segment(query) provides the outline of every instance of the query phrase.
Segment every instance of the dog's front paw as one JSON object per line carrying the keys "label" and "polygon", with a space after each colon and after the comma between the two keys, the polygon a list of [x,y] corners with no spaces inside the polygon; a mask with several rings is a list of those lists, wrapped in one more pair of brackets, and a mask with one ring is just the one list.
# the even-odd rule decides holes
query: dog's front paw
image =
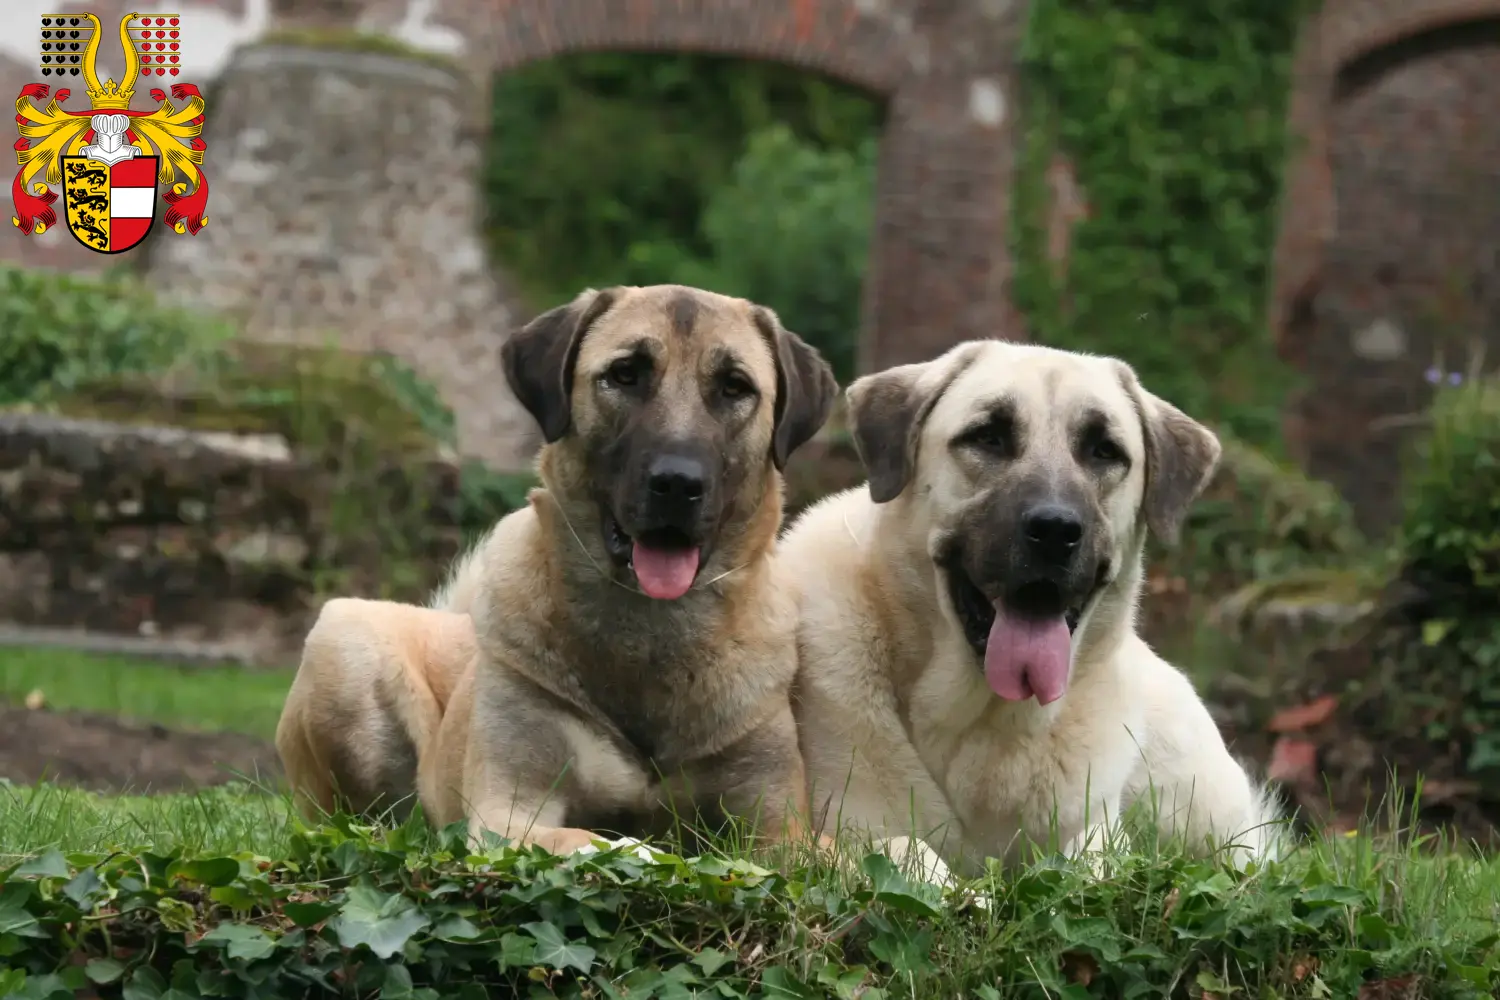
{"label": "dog's front paw", "polygon": [[607,838],[586,829],[574,828],[552,828],[534,830],[522,838],[522,844],[534,844],[555,855],[566,856],[585,849],[595,849],[593,841],[607,841]]}
{"label": "dog's front paw", "polygon": [[921,839],[905,836],[898,836],[884,841],[878,846],[904,871],[912,872],[920,879],[946,888],[954,886],[956,882],[950,868],[935,851]]}

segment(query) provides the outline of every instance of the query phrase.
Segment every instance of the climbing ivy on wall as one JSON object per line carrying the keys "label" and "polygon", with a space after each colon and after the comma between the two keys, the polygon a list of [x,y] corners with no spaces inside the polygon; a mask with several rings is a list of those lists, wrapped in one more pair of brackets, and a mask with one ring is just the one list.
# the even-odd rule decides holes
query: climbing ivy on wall
{"label": "climbing ivy on wall", "polygon": [[[1126,357],[1155,392],[1259,445],[1275,442],[1290,375],[1278,361],[1264,317],[1282,171],[1289,145],[1285,124],[1293,45],[1305,3],[1258,0],[1034,0],[1022,55],[1025,135],[1015,196],[1016,296],[1039,342]],[[1089,213],[1074,229],[1065,273],[1052,265],[1047,254],[1048,166],[1059,152],[1073,163]]]}

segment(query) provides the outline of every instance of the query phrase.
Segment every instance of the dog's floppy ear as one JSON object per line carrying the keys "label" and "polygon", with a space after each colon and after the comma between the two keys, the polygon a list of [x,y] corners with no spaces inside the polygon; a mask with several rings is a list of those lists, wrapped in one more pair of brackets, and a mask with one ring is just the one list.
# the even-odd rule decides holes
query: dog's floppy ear
{"label": "dog's floppy ear", "polygon": [[1190,506],[1212,479],[1222,453],[1222,445],[1212,431],[1169,403],[1145,390],[1132,369],[1120,362],[1121,379],[1132,396],[1141,418],[1146,454],[1146,481],[1143,508],[1149,530],[1167,545],[1175,545]]}
{"label": "dog's floppy ear", "polygon": [[567,433],[571,425],[571,393],[578,352],[588,328],[610,307],[618,296],[618,289],[586,289],[571,302],[544,312],[509,337],[501,348],[502,367],[507,381],[518,400],[540,425],[545,443],[553,443]]}
{"label": "dog's floppy ear", "polygon": [[875,503],[885,503],[897,497],[910,481],[914,470],[918,432],[926,410],[918,390],[919,378],[927,370],[928,364],[908,364],[859,378],[847,388],[846,397],[856,449],[866,470],[871,498]]}
{"label": "dog's floppy ear", "polygon": [[783,327],[776,313],[767,307],[756,305],[753,309],[756,324],[771,345],[776,361],[777,379],[771,456],[776,469],[783,470],[791,454],[815,435],[829,417],[838,391],[838,387],[830,366],[816,349]]}
{"label": "dog's floppy ear", "polygon": [[932,361],[898,366],[858,379],[845,391],[855,444],[867,474],[870,497],[877,504],[893,500],[905,489],[914,474],[921,430],[931,410],[957,378],[967,370],[984,348],[984,341],[966,341]]}

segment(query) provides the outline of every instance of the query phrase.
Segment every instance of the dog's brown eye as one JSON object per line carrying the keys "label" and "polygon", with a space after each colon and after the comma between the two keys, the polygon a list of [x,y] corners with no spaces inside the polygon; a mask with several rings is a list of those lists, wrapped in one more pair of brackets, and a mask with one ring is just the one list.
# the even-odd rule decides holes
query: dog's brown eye
{"label": "dog's brown eye", "polygon": [[752,395],[755,391],[754,386],[743,376],[733,373],[728,373],[721,378],[720,391],[728,399],[740,399]]}
{"label": "dog's brown eye", "polygon": [[1007,456],[1012,452],[1014,436],[1012,423],[1007,420],[991,420],[983,424],[973,427],[961,436],[960,443],[969,446],[978,448],[995,455]]}
{"label": "dog's brown eye", "polygon": [[1121,463],[1124,459],[1124,455],[1121,449],[1111,440],[1107,438],[1101,438],[1093,444],[1090,454],[1095,461],[1107,464],[1114,464]]}
{"label": "dog's brown eye", "polygon": [[625,358],[616,361],[606,368],[603,378],[610,384],[617,387],[629,387],[637,385],[641,381],[644,366],[640,360],[635,358]]}

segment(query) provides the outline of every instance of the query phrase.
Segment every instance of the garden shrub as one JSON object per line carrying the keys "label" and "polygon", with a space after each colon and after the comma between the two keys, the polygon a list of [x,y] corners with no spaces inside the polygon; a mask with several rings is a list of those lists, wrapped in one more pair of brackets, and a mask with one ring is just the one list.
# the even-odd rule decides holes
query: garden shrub
{"label": "garden shrub", "polygon": [[1333,487],[1224,431],[1218,432],[1224,451],[1216,476],[1190,511],[1177,558],[1198,568],[1200,583],[1262,579],[1280,574],[1346,562],[1357,557],[1368,545],[1356,526],[1351,509]]}
{"label": "garden shrub", "polygon": [[816,149],[854,151],[877,132],[883,109],[869,93],[774,62],[731,59],[705,54],[596,52],[575,54],[536,63],[497,76],[493,84],[491,126],[484,173],[490,245],[523,296],[537,307],[571,298],[580,287],[673,279],[679,259],[704,260],[712,255],[710,240],[699,224],[716,191],[729,182],[750,136],[779,123]]}
{"label": "garden shrub", "polygon": [[821,350],[842,380],[854,376],[861,293],[871,229],[876,150],[872,138],[853,151],[821,149],[799,140],[787,127],[776,126],[752,136],[727,185],[715,191],[704,213],[702,227],[710,249],[710,259],[695,273],[689,269],[678,273],[722,292],[773,305],[786,325]]}
{"label": "garden shrub", "polygon": [[1500,609],[1500,378],[1493,376],[1439,390],[1431,410],[1430,432],[1408,474],[1407,498],[1402,541],[1406,573],[1438,602],[1455,612]]}
{"label": "garden shrub", "polygon": [[227,341],[233,328],[211,317],[159,305],[145,286],[125,275],[99,279],[0,265],[0,406],[32,401],[49,392],[65,391],[91,380],[113,376],[161,371],[190,358],[201,356]]}
{"label": "garden shrub", "polygon": [[1406,511],[1401,534],[1402,580],[1417,591],[1411,613],[1419,630],[1408,642],[1410,679],[1428,703],[1439,709],[1427,722],[1434,739],[1456,739],[1467,751],[1466,770],[1500,775],[1500,378],[1494,375],[1439,390],[1430,411],[1431,426],[1406,477]]}

